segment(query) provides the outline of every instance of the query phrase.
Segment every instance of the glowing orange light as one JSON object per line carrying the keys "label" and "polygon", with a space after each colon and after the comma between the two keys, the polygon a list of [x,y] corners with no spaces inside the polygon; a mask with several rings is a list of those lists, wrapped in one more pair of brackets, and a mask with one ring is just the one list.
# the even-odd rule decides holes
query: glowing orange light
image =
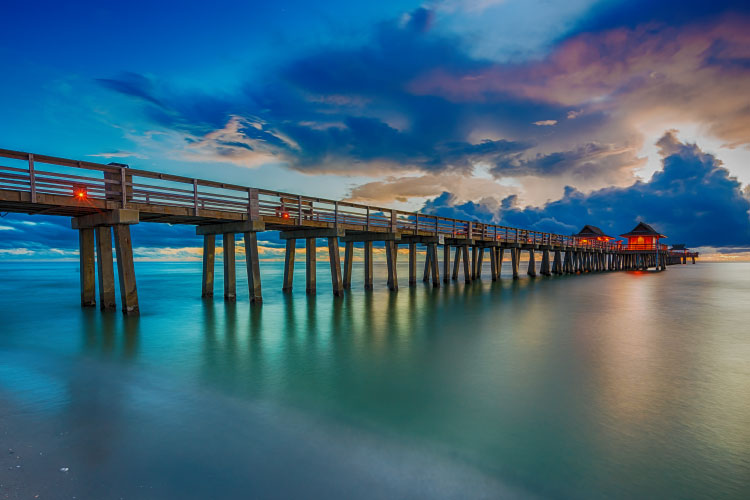
{"label": "glowing orange light", "polygon": [[289,217],[289,213],[287,212],[283,212],[282,214],[282,218],[284,219],[288,219]]}
{"label": "glowing orange light", "polygon": [[74,197],[80,200],[85,200],[87,197],[87,193],[85,189],[81,188],[78,188],[74,190]]}

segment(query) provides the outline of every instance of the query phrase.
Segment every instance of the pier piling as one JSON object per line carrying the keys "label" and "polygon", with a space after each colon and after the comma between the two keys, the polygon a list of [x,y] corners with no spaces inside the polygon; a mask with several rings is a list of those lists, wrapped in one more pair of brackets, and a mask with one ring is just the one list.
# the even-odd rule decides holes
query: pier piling
{"label": "pier piling", "polygon": [[95,252],[95,236],[93,228],[79,229],[79,246],[80,268],[80,285],[81,305],[84,307],[94,307],[96,304],[96,299]]}
{"label": "pier piling", "polygon": [[99,291],[100,310],[112,310],[116,309],[114,270],[112,239],[112,232],[110,226],[99,226],[95,228],[96,252],[97,268]]}
{"label": "pier piling", "polygon": [[236,301],[236,263],[235,240],[235,233],[224,233],[222,242],[223,248],[223,260],[224,282],[224,299],[227,301]]}
{"label": "pier piling", "polygon": [[115,242],[121,303],[123,313],[129,315],[138,315],[139,311],[138,298],[134,266],[130,226],[126,224],[117,224],[113,226]]}
{"label": "pier piling", "polygon": [[259,260],[259,255],[257,241],[257,233],[253,231],[244,233],[245,250],[246,258],[246,266],[248,278],[249,299],[251,303],[262,303],[261,282]]}

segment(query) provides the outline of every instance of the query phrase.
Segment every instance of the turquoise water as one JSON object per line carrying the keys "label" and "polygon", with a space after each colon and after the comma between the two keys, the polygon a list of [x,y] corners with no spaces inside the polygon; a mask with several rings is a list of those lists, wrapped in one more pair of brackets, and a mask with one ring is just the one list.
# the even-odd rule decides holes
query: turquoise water
{"label": "turquoise water", "polygon": [[77,263],[4,263],[0,272],[0,493],[32,498],[252,498],[749,498],[750,482],[750,263],[677,265],[662,273],[610,273],[571,277],[507,279],[508,262],[500,282],[454,283],[439,289],[406,286],[404,267],[399,293],[387,292],[384,266],[376,267],[376,290],[362,291],[362,269],[355,264],[354,289],[342,299],[332,298],[327,263],[320,261],[317,297],[304,295],[304,269],[298,269],[293,296],[281,295],[281,263],[262,264],[264,305],[251,307],[240,271],[236,305],[222,302],[221,268],[217,265],[216,299],[200,300],[200,263],[136,263],[142,315],[136,319],[79,307]]}

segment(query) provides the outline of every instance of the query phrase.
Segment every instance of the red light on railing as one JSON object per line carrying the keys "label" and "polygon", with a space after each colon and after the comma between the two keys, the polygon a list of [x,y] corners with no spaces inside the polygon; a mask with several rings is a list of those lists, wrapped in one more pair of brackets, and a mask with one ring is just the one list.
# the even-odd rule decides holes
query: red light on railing
{"label": "red light on railing", "polygon": [[74,197],[79,200],[83,200],[87,199],[87,193],[86,188],[79,187],[74,189]]}
{"label": "red light on railing", "polygon": [[285,219],[289,219],[290,216],[288,212],[283,212],[281,215],[282,218]]}

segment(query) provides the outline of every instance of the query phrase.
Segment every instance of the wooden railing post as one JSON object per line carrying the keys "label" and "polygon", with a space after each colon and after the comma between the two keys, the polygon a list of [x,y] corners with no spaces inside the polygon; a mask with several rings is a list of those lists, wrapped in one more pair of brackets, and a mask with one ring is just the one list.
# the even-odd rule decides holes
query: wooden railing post
{"label": "wooden railing post", "polygon": [[259,194],[259,190],[251,188],[248,191],[248,208],[247,206],[248,220],[252,221],[260,219]]}
{"label": "wooden railing post", "polygon": [[198,190],[198,181],[197,179],[193,179],[193,183],[194,211],[194,215],[197,216],[199,215],[199,211]]}
{"label": "wooden railing post", "polygon": [[28,158],[28,163],[29,175],[31,203],[37,203],[36,188],[35,178],[34,159],[34,155],[29,153]]}
{"label": "wooden railing post", "polygon": [[301,195],[297,195],[298,208],[298,225],[302,226],[302,199]]}
{"label": "wooden railing post", "polygon": [[121,198],[122,208],[127,208],[127,180],[124,167],[120,167],[120,171],[121,177],[120,181],[121,183],[121,193],[122,199]]}

